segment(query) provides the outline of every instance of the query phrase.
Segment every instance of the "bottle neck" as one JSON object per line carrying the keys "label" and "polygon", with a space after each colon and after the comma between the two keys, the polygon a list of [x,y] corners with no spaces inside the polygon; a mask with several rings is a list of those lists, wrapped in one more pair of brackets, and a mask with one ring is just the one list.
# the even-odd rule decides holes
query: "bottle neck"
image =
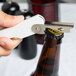
{"label": "bottle neck", "polygon": [[46,36],[43,48],[39,61],[35,72],[33,75],[34,76],[57,76],[57,74],[59,66],[59,59],[60,49],[61,39],[49,38],[51,37]]}
{"label": "bottle neck", "polygon": [[48,37],[49,36],[45,37],[45,40],[44,45],[48,46],[48,48],[54,48],[56,45],[61,44],[62,40],[63,39],[59,39]]}

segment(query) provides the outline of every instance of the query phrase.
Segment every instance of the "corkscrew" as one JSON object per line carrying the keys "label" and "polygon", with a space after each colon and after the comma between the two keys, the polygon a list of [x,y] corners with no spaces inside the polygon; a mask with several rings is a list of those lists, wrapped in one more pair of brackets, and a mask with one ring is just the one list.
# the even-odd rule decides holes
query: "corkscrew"
{"label": "corkscrew", "polygon": [[15,26],[9,28],[5,28],[1,30],[0,31],[0,37],[5,37],[14,38],[12,37],[19,38],[24,38],[34,34],[43,34],[46,32],[44,32],[46,28],[50,28],[56,30],[58,30],[63,33],[67,33],[71,31],[69,30],[74,27],[74,24],[73,23],[59,22],[46,22],[45,24],[45,20],[43,16],[39,15],[36,15],[32,17],[27,19],[20,23]]}

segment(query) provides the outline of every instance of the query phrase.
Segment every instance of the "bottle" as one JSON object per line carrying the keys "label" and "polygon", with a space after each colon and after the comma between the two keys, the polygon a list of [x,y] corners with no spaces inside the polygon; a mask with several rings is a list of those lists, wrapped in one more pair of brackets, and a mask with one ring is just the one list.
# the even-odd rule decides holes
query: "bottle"
{"label": "bottle", "polygon": [[36,14],[40,14],[43,15],[46,21],[58,21],[58,4],[59,0],[28,0],[29,8],[31,10]]}
{"label": "bottle", "polygon": [[[51,22],[60,20],[58,18],[58,9],[59,11],[58,4],[58,0],[28,0],[29,8],[29,10],[32,10],[35,14],[39,14],[43,16],[44,17],[46,21],[51,21]],[[35,35],[37,43],[39,44],[43,44],[44,42],[44,36],[46,35],[42,34],[42,35],[37,34]]]}
{"label": "bottle", "polygon": [[56,30],[51,29],[47,28],[45,32],[45,40],[41,55],[37,66],[36,71],[30,76],[58,76],[59,62],[59,60],[60,56],[59,58],[60,52],[60,47],[62,40],[62,39],[64,35],[64,34]]}
{"label": "bottle", "polygon": [[19,3],[13,2],[11,1],[13,0],[6,0],[6,1],[2,6],[2,11],[3,11],[8,14],[10,15],[14,15],[16,11],[20,10],[20,8],[18,4]]}
{"label": "bottle", "polygon": [[44,4],[42,3],[46,0],[31,0],[32,2],[40,4]]}
{"label": "bottle", "polygon": [[20,54],[20,56],[24,59],[29,60],[35,58],[37,54],[37,48],[36,41],[34,35],[31,36],[23,39],[23,40],[19,46]]}
{"label": "bottle", "polygon": [[[36,42],[35,37],[34,35],[30,36],[26,38],[25,37],[21,43],[18,48],[19,48],[20,52],[21,59],[22,58],[28,60],[35,58],[37,54],[37,46]],[[14,14],[17,15],[23,15],[25,19],[29,18],[35,15],[34,14],[32,11],[23,9],[23,10],[18,11]],[[29,25],[28,24],[28,26],[29,26]],[[28,27],[28,29],[29,29],[29,28]]]}

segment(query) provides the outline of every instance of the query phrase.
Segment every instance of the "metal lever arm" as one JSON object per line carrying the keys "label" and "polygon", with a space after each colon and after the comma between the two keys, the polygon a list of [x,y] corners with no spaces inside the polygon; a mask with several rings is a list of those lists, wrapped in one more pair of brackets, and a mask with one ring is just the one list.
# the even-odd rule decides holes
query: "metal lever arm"
{"label": "metal lever arm", "polygon": [[[46,25],[40,24],[36,24],[32,26],[32,30],[34,33],[41,34],[45,34],[45,32],[44,32],[46,28],[49,28],[57,30],[64,33],[69,33],[71,28],[75,27],[74,26],[74,24],[72,23],[68,23],[56,22],[57,23],[49,24],[44,24]],[[61,25],[60,26],[60,24],[61,24]]]}
{"label": "metal lever arm", "polygon": [[74,27],[74,23],[62,22],[45,22],[45,24],[58,26],[70,27]]}

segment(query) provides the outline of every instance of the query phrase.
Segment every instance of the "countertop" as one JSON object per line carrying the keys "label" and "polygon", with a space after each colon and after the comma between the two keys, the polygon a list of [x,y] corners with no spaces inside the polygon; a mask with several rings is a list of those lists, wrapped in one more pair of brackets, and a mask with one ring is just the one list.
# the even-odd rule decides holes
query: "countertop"
{"label": "countertop", "polygon": [[[60,14],[59,12],[60,16],[60,21],[63,22],[73,22],[75,25],[75,26],[71,31],[70,33],[65,33],[65,35],[62,42],[60,56],[60,61],[59,72],[59,76],[76,76],[76,8],[76,4],[71,4],[64,3],[59,5],[60,9]],[[10,55],[6,57],[0,57],[0,76],[28,76],[33,72],[34,72],[35,69],[40,55],[43,45],[37,45],[38,51],[36,58],[35,58],[31,60],[25,60],[21,58],[18,54],[18,50],[12,50],[12,51],[11,55]],[[21,9],[26,8],[27,10],[28,6],[25,2],[25,4],[23,3],[24,4],[21,3],[20,5]],[[3,5],[1,4],[0,4],[1,7]]]}

